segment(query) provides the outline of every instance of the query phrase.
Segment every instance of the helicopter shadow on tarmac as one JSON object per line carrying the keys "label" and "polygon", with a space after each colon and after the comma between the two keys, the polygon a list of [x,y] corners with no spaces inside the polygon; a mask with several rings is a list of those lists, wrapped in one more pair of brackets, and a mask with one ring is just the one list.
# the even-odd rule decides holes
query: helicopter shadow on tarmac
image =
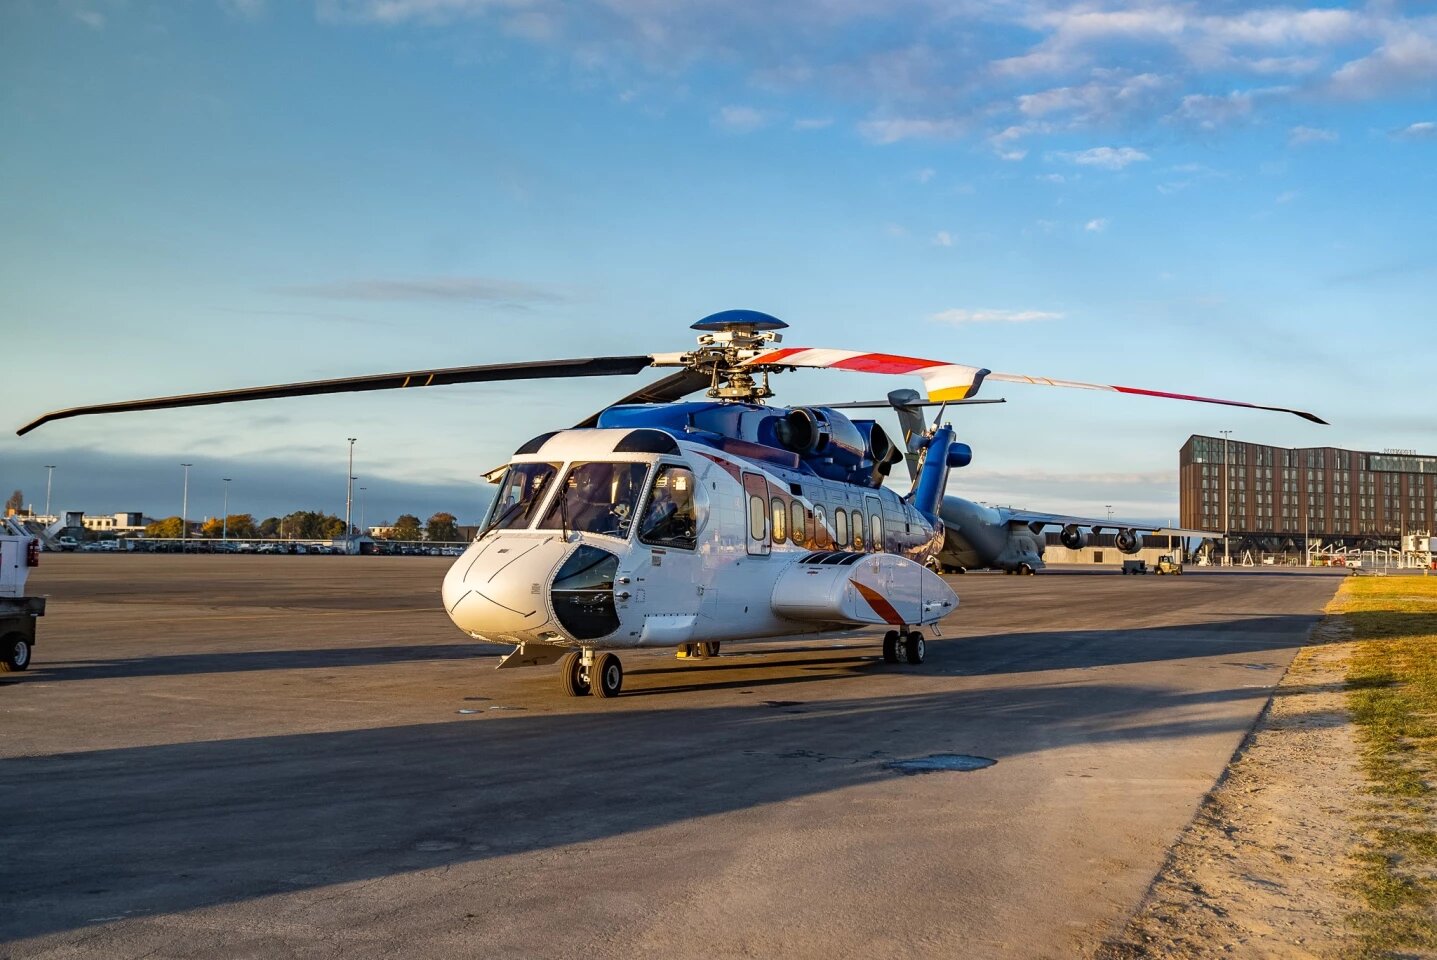
{"label": "helicopter shadow on tarmac", "polygon": [[[585,843],[893,779],[884,762],[897,757],[956,751],[1007,761],[1047,750],[1237,733],[1249,725],[1280,671],[1253,675],[1265,683],[1220,683],[1213,689],[1177,689],[1159,682],[1024,678],[1025,671],[1152,660],[1231,657],[1297,646],[1307,632],[1298,618],[1270,618],[1256,635],[1237,628],[1197,635],[1198,627],[1014,635],[1005,642],[1031,651],[1008,668],[984,659],[1001,655],[998,635],[934,644],[925,668],[889,668],[840,648],[835,658],[750,657],[744,687],[758,687],[765,671],[785,673],[790,700],[684,704],[688,687],[721,691],[740,682],[741,666],[727,659],[689,666],[694,683],[675,686],[670,667],[634,676],[637,685],[673,699],[580,700],[552,713],[489,713],[437,723],[132,747],[0,761],[0,796],[7,809],[44,811],[43,817],[17,819],[0,837],[0,898],[10,906],[0,917],[0,939],[27,938],[81,927],[94,918],[157,915],[461,863],[480,877],[491,859]],[[924,691],[800,700],[807,683],[862,678],[928,682]],[[968,676],[1000,677],[1006,671],[1016,675],[975,686]],[[930,688],[951,672],[953,689]]]}

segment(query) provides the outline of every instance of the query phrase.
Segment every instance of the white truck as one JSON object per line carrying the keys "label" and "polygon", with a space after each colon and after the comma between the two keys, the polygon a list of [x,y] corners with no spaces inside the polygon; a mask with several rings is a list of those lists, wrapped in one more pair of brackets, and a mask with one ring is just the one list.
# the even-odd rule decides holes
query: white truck
{"label": "white truck", "polygon": [[24,671],[30,665],[35,639],[37,618],[45,614],[45,598],[25,596],[25,586],[29,571],[39,563],[40,542],[37,538],[5,535],[0,537],[0,672]]}

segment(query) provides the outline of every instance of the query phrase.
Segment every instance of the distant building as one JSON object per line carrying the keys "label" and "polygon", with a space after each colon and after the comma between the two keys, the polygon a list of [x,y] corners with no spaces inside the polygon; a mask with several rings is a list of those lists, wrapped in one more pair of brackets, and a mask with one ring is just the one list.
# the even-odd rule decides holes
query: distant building
{"label": "distant building", "polygon": [[1180,525],[1188,528],[1224,531],[1223,488],[1227,488],[1227,526],[1232,538],[1266,550],[1284,550],[1290,542],[1300,545],[1303,538],[1354,545],[1398,540],[1403,533],[1432,531],[1437,514],[1437,456],[1423,456],[1411,451],[1365,452],[1326,447],[1292,449],[1235,441],[1225,444],[1223,438],[1194,435],[1181,447],[1179,459]]}
{"label": "distant building", "polygon": [[82,515],[82,524],[84,529],[102,533],[110,533],[118,535],[142,534],[147,524],[143,514],[139,512],[118,512],[113,514],[101,515]]}

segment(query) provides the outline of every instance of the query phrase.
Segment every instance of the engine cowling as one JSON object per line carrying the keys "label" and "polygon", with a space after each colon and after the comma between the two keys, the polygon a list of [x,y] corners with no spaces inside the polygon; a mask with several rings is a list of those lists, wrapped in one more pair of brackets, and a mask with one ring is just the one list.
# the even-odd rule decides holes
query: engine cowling
{"label": "engine cowling", "polygon": [[1130,555],[1135,554],[1141,549],[1142,541],[1140,534],[1133,530],[1123,529],[1118,532],[1115,537],[1115,545],[1121,553]]}
{"label": "engine cowling", "polygon": [[1066,548],[1072,550],[1079,550],[1086,546],[1089,541],[1089,535],[1084,531],[1075,525],[1070,525],[1063,528],[1060,534],[1060,542]]}

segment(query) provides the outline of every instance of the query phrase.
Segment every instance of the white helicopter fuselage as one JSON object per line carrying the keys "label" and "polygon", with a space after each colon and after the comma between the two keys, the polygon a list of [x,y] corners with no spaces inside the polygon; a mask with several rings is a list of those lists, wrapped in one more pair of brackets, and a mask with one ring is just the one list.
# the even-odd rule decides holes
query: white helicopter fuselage
{"label": "white helicopter fuselage", "polygon": [[[450,568],[443,585],[444,607],[455,624],[471,637],[519,645],[596,650],[678,646],[828,631],[863,625],[889,625],[897,629],[934,623],[957,607],[957,596],[924,562],[942,546],[942,531],[892,491],[839,482],[663,434],[655,445],[652,430],[584,429],[555,433],[511,461],[510,474],[546,477],[526,501],[517,481],[512,499],[503,483],[486,530]],[[686,499],[677,525],[662,518],[675,495]],[[666,446],[663,452],[625,451],[626,439],[640,434],[651,438],[627,446]],[[583,484],[598,477],[599,496]]]}

